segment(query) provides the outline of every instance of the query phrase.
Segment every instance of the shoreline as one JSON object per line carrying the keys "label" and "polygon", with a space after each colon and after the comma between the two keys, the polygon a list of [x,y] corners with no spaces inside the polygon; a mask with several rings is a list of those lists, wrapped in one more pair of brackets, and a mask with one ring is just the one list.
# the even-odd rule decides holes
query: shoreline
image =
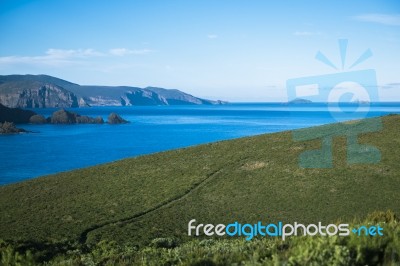
{"label": "shoreline", "polygon": [[[71,172],[79,170],[89,169],[111,164],[116,163],[123,161],[142,157],[146,157],[175,151],[184,150],[189,148],[200,147],[237,140],[256,137],[258,136],[289,133],[300,130],[316,129],[325,127],[330,125],[339,124],[336,122],[324,124],[308,127],[300,128],[292,130],[286,130],[275,132],[262,133],[249,136],[243,136],[235,138],[229,139],[218,140],[216,141],[197,144],[181,147],[145,154],[139,154],[135,156],[130,156],[106,162],[93,165],[86,166],[55,172],[37,176],[14,182],[2,184],[0,184],[0,187],[16,184],[23,182],[34,180],[40,178],[62,174]],[[382,118],[393,115],[395,116],[400,114],[393,113],[375,117],[370,117],[366,119]],[[360,119],[354,119],[348,120],[338,123],[350,123],[360,121]],[[34,131],[29,133],[35,133]]]}

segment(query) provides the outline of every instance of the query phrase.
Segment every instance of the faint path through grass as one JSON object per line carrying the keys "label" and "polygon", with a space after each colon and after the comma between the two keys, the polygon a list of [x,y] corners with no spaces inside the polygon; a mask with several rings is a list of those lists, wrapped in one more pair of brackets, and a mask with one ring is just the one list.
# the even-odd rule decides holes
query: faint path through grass
{"label": "faint path through grass", "polygon": [[158,210],[162,208],[167,207],[179,201],[184,199],[190,195],[194,191],[199,189],[206,184],[206,182],[219,173],[226,167],[224,165],[223,167],[208,174],[204,179],[199,182],[194,184],[190,187],[182,194],[178,195],[155,206],[147,210],[138,213],[132,216],[120,219],[116,221],[112,221],[103,223],[102,224],[94,225],[88,228],[81,233],[78,240],[79,244],[83,245],[86,244],[87,238],[90,233],[94,231],[107,226],[118,225],[123,225],[134,221],[148,214]]}

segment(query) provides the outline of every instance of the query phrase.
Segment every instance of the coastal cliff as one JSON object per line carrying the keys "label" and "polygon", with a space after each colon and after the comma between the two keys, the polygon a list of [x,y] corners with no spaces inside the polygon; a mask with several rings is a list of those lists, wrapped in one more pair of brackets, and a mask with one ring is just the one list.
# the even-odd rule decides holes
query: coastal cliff
{"label": "coastal cliff", "polygon": [[154,87],[150,87],[142,88],[126,86],[84,86],[47,75],[0,75],[0,103],[8,107],[31,108],[51,108],[58,107],[62,108],[96,106],[124,106],[147,105],[198,105],[205,104],[209,105],[216,104],[221,104],[225,102],[202,99],[178,90],[172,90]]}

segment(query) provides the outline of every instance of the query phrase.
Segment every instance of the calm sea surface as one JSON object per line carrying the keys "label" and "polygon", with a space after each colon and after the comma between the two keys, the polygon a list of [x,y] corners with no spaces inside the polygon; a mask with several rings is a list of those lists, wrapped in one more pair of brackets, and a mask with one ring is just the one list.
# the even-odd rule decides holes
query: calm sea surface
{"label": "calm sea surface", "polygon": [[[0,136],[0,185],[11,183],[40,176],[99,164],[124,158],[217,141],[318,125],[336,122],[331,113],[342,113],[345,119],[352,119],[351,113],[355,106],[341,106],[341,109],[329,108],[322,104],[304,104],[288,105],[268,103],[248,103],[211,106],[175,106],[123,107],[99,107],[68,109],[81,115],[96,116],[102,116],[105,120],[110,112],[115,112],[132,123],[120,125],[19,125],[24,129],[37,132],[36,133]],[[394,113],[400,113],[400,103],[384,103],[370,108],[364,107],[360,108],[358,113],[369,117]],[[48,116],[57,109],[34,109],[35,112]]]}

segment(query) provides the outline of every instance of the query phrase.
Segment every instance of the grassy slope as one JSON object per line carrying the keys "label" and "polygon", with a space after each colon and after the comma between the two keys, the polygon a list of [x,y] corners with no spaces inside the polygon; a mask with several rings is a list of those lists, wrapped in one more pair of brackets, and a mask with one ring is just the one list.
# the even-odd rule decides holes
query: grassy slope
{"label": "grassy slope", "polygon": [[[372,211],[390,209],[400,213],[400,167],[398,163],[400,142],[400,115],[383,117],[383,129],[379,132],[362,135],[359,142],[374,145],[382,151],[382,161],[378,164],[348,166],[345,161],[345,138],[336,138],[334,142],[335,167],[331,169],[302,169],[297,166],[298,155],[303,151],[318,147],[320,141],[293,142],[291,132],[271,134],[226,141],[124,160],[100,166],[58,174],[11,185],[0,187],[0,239],[47,241],[79,240],[90,243],[102,239],[112,239],[122,242],[146,243],[155,237],[170,236],[186,237],[187,221],[194,218],[203,223],[227,223],[236,220],[243,222],[263,221],[312,222],[321,221],[326,222],[350,219],[356,216],[363,217]],[[341,129],[336,125],[329,125],[337,129]]]}

